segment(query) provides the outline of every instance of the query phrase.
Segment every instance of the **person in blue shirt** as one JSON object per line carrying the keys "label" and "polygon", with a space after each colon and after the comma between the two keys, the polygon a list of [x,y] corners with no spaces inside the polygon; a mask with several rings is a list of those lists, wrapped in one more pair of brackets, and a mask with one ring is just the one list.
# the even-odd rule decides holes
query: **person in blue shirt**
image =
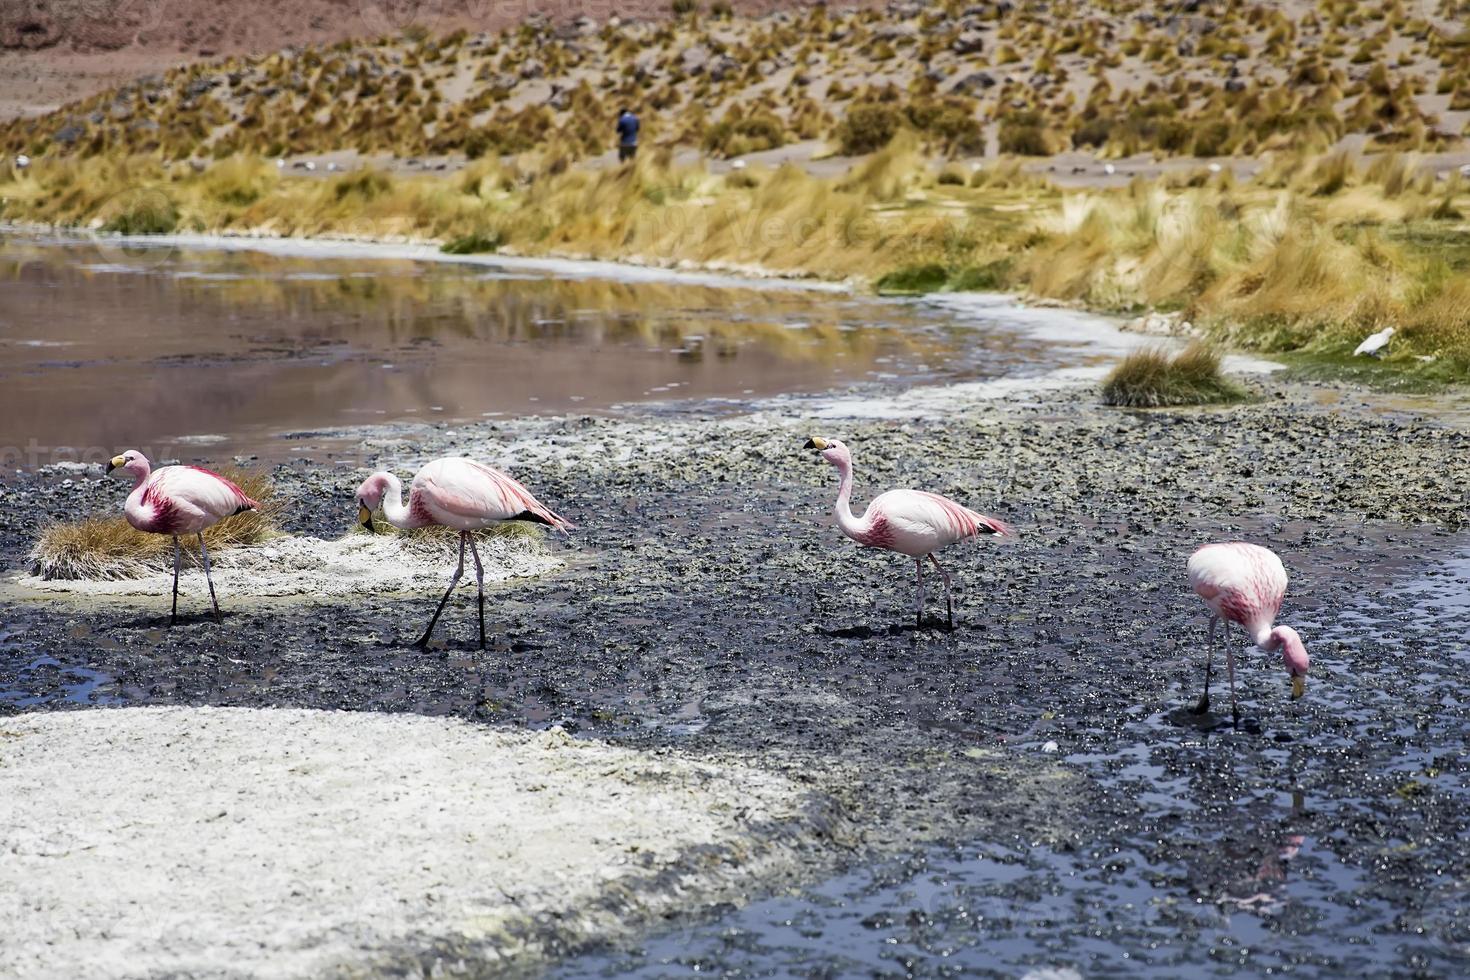
{"label": "person in blue shirt", "polygon": [[640,125],[638,117],[628,108],[624,107],[617,118],[616,128],[619,140],[619,162],[625,162],[635,157],[638,146],[638,136]]}

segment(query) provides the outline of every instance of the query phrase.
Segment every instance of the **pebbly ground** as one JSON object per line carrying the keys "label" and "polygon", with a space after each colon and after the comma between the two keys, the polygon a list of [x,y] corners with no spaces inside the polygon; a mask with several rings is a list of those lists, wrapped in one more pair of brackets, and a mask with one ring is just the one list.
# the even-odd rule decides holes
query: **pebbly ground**
{"label": "pebbly ground", "polygon": [[[1085,387],[973,400],[937,417],[858,405],[853,418],[798,398],[741,417],[701,418],[696,408],[643,418],[540,420],[511,425],[380,430],[364,447],[405,476],[425,457],[462,452],[504,463],[580,527],[569,543],[549,543],[564,571],[496,586],[489,615],[494,649],[473,649],[473,592],[462,591],[428,654],[409,649],[436,597],[370,594],[318,605],[254,605],[222,596],[229,618],[165,629],[166,598],[124,606],[11,600],[0,633],[0,714],[104,704],[320,708],[449,715],[498,726],[563,729],[617,744],[757,767],[808,788],[842,816],[791,864],[743,896],[799,889],[738,913],[689,901],[684,927],[643,944],[607,945],[550,921],[540,926],[553,953],[589,953],[569,973],[819,972],[832,962],[890,975],[1071,969],[1085,973],[1276,971],[1335,977],[1349,970],[1453,976],[1470,958],[1470,796],[1466,760],[1470,534],[1464,532],[1470,439],[1459,427],[1358,397],[1265,382],[1262,402],[1228,409],[1133,413],[1100,409]],[[1238,536],[1275,547],[1294,577],[1283,618],[1305,635],[1314,665],[1306,700],[1289,704],[1285,674],[1256,652],[1240,657],[1244,726],[1232,731],[1221,670],[1212,715],[1199,720],[1183,709],[1197,697],[1206,617],[1184,583],[1183,560],[1198,543]],[[960,545],[946,554],[960,589],[957,630],[914,629],[912,564],[848,545],[828,517],[836,476],[799,447],[810,434],[843,438],[855,450],[858,502],[899,484],[945,492],[1018,526],[1019,542]],[[117,505],[117,486],[44,474],[9,478],[0,489],[0,555],[18,570],[41,514]],[[339,535],[351,518],[351,489],[362,476],[305,462],[279,470],[293,534]],[[401,950],[405,962],[475,971],[475,950],[428,938]]]}

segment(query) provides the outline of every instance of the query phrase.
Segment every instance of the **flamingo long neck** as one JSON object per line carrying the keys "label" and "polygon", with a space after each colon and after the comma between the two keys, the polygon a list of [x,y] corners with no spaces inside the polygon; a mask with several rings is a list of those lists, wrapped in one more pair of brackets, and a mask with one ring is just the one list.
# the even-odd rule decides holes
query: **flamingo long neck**
{"label": "flamingo long neck", "polygon": [[142,513],[142,499],[145,491],[144,486],[151,473],[151,466],[144,460],[141,464],[129,467],[126,472],[134,478],[135,482],[125,502],[125,511],[129,508],[140,515],[140,519],[146,519]]}
{"label": "flamingo long neck", "polygon": [[840,478],[839,489],[834,509],[835,515],[841,530],[850,537],[856,537],[862,533],[865,527],[864,519],[854,516],[850,506],[850,499],[853,481],[852,463],[850,457],[838,458],[835,464]]}
{"label": "flamingo long neck", "polygon": [[394,474],[384,472],[383,477],[386,488],[382,503],[384,516],[388,523],[401,529],[407,529],[419,526],[419,522],[412,520],[409,506],[402,499],[402,483]]}

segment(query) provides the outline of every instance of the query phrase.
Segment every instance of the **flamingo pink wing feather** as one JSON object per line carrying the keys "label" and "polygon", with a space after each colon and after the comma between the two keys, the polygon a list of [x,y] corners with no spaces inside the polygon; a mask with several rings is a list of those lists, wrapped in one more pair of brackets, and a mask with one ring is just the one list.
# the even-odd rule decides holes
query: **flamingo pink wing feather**
{"label": "flamingo pink wing feather", "polygon": [[259,507],[257,502],[251,499],[233,482],[209,470],[197,467],[180,465],[163,467],[155,472],[150,480],[152,494],[163,498],[169,503],[176,505],[183,504],[217,520]]}
{"label": "flamingo pink wing feather", "polygon": [[1216,614],[1256,632],[1263,626],[1269,627],[1279,611],[1289,580],[1279,558],[1269,549],[1243,542],[1204,545],[1190,557],[1187,568],[1193,590]]}
{"label": "flamingo pink wing feather", "polygon": [[894,490],[881,495],[871,503],[868,517],[883,516],[889,523],[924,526],[952,542],[984,533],[1012,536],[1015,532],[1005,523],[969,509],[942,495],[916,490]]}
{"label": "flamingo pink wing feather", "polygon": [[467,520],[499,521],[511,519],[528,512],[558,530],[567,531],[572,525],[539,502],[522,484],[500,471],[469,459],[436,460],[444,465],[426,467],[415,480],[415,489],[423,492],[434,507]]}

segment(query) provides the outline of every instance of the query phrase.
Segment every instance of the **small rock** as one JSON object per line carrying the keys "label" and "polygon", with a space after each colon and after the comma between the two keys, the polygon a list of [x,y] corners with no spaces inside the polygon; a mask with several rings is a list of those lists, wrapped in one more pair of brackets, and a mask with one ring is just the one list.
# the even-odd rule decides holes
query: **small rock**
{"label": "small rock", "polygon": [[984,48],[984,35],[978,31],[965,31],[958,35],[951,44],[951,48],[956,54],[963,55],[973,54],[982,52]]}
{"label": "small rock", "polygon": [[972,94],[990,89],[997,84],[996,79],[987,72],[982,71],[971,74],[961,79],[953,86],[952,91],[964,94]]}

